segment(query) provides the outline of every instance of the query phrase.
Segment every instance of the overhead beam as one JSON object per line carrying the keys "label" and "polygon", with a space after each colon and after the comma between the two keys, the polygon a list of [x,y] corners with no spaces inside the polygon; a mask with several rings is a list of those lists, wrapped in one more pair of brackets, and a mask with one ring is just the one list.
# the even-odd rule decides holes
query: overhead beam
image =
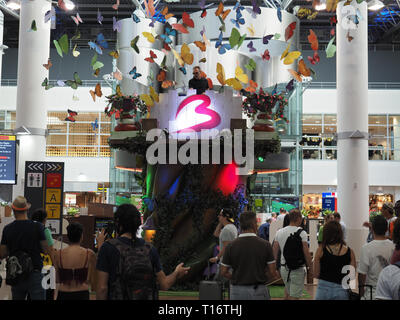
{"label": "overhead beam", "polygon": [[0,9],[4,12],[5,12],[10,15],[17,19],[19,19],[19,14],[18,14],[13,10],[7,7],[6,2],[5,0],[0,0]]}

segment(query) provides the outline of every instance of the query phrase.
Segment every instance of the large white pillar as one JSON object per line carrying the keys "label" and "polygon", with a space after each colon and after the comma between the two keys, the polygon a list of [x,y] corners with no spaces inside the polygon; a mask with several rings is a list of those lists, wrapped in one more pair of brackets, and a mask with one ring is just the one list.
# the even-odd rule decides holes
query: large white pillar
{"label": "large white pillar", "polygon": [[[25,161],[43,161],[45,157],[46,143],[45,133],[47,121],[47,91],[40,85],[48,75],[48,71],[43,66],[48,60],[50,53],[50,22],[45,23],[44,20],[45,13],[51,9],[51,5],[49,1],[45,0],[21,0],[19,35],[18,64],[17,96],[16,115],[16,129],[25,127],[32,133],[29,135],[19,135],[18,139],[20,142],[19,150],[18,173],[17,185],[13,188],[13,197],[23,194],[24,187],[23,182],[25,170]],[[29,31],[33,20],[36,20],[37,31]]]}
{"label": "large white pillar", "polygon": [[[347,228],[347,243],[354,251],[358,260],[361,246],[366,243],[368,229],[362,227],[363,222],[368,220],[368,196],[369,192],[368,169],[368,29],[367,2],[358,3],[353,0],[350,6],[343,6],[344,2],[339,2],[337,9],[338,22],[337,27],[337,121],[338,140],[337,144],[338,150],[337,166],[338,192],[338,210]],[[347,16],[355,15],[358,9],[362,16],[357,27]],[[347,35],[353,38],[350,42]]]}
{"label": "large white pillar", "polygon": [[3,43],[3,39],[4,25],[4,16],[1,10],[0,11],[0,82],[1,84],[2,74],[2,58],[4,50],[2,47]]}

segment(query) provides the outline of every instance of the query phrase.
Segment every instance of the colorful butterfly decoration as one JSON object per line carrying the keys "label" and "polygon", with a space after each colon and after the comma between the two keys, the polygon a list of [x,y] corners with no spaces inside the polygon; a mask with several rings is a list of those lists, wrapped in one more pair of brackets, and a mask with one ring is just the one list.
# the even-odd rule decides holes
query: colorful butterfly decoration
{"label": "colorful butterfly decoration", "polygon": [[181,48],[181,50],[180,54],[176,51],[173,48],[172,51],[180,66],[180,67],[184,67],[185,64],[192,65],[194,58],[194,57],[190,50],[189,46],[185,43],[184,43]]}
{"label": "colorful butterfly decoration", "polygon": [[76,121],[75,117],[79,114],[78,113],[69,109],[66,111],[68,112],[68,116],[66,117],[64,121],[74,122]]}
{"label": "colorful butterfly decoration", "polygon": [[218,16],[224,21],[229,13],[231,12],[231,9],[228,9],[224,11],[224,7],[223,2],[220,2],[216,11],[215,10],[215,15]]}
{"label": "colorful butterfly decoration", "polygon": [[222,32],[220,32],[219,37],[215,44],[215,48],[217,48],[219,54],[225,54],[227,50],[229,50],[231,49],[231,45],[227,43],[228,44],[223,44],[222,41],[223,36]]}
{"label": "colorful butterfly decoration", "polygon": [[165,70],[161,69],[159,72],[159,74],[157,76],[157,81],[160,82],[161,82],[161,87],[164,89],[166,89],[173,86],[174,84],[174,82],[170,80],[166,80],[166,76],[167,74]]}
{"label": "colorful butterfly decoration", "polygon": [[135,65],[129,73],[129,75],[131,75],[133,80],[134,80],[142,76],[143,75],[137,72],[137,68]]}
{"label": "colorful butterfly decoration", "polygon": [[275,36],[273,35],[267,35],[263,37],[263,44],[268,44],[270,40]]}
{"label": "colorful butterfly decoration", "polygon": [[96,101],[96,96],[100,98],[103,94],[101,90],[101,86],[100,83],[97,83],[94,90],[90,90],[90,95],[91,95],[94,102]]}
{"label": "colorful butterfly decoration", "polygon": [[139,39],[139,35],[137,36],[132,40],[131,41],[130,46],[131,44],[131,46],[136,52],[137,53],[139,54],[140,53],[139,49],[137,45],[137,43]]}
{"label": "colorful butterfly decoration", "polygon": [[253,93],[255,93],[258,86],[258,84],[254,81],[253,80],[249,80],[249,85],[246,89],[245,87],[245,91]]}
{"label": "colorful butterfly decoration", "polygon": [[303,59],[300,59],[298,62],[298,71],[296,71],[292,69],[288,69],[289,72],[298,82],[302,82],[302,80],[301,76],[307,77],[311,76],[311,71],[306,65]]}
{"label": "colorful butterfly decoration", "polygon": [[151,49],[149,53],[150,55],[150,56],[144,59],[146,61],[150,63],[155,63],[155,60],[153,60],[157,58],[157,56]]}
{"label": "colorful butterfly decoration", "polygon": [[79,76],[77,72],[74,72],[74,80],[68,80],[66,81],[66,85],[70,86],[73,89],[77,89],[79,85],[82,85],[83,83],[81,79],[80,80]]}
{"label": "colorful butterfly decoration", "polygon": [[291,44],[290,42],[287,47],[283,53],[282,54],[280,60],[283,60],[283,62],[285,65],[289,65],[293,63],[297,59],[301,56],[301,52],[297,51],[295,51],[289,52],[289,51]]}
{"label": "colorful butterfly decoration", "polygon": [[58,54],[62,57],[63,57],[63,53],[68,54],[69,50],[69,45],[68,36],[69,35],[65,34],[58,39],[60,40],[55,40],[54,38],[53,42],[56,48]]}
{"label": "colorful butterfly decoration", "polygon": [[100,24],[102,24],[102,22],[104,19],[104,18],[101,14],[100,10],[98,8],[97,17],[97,22]]}
{"label": "colorful butterfly decoration", "polygon": [[96,50],[97,53],[101,55],[103,49],[108,49],[108,44],[103,34],[101,33],[100,32],[97,36],[96,40],[95,42],[91,41],[87,42],[91,50],[92,49]]}
{"label": "colorful butterfly decoration", "polygon": [[144,94],[140,95],[140,97],[145,103],[147,107],[153,107],[155,102],[159,102],[159,96],[156,92],[154,88],[151,85],[150,89],[150,93],[148,94]]}
{"label": "colorful butterfly decoration", "polygon": [[182,33],[188,33],[190,32],[186,29],[189,28],[194,28],[194,21],[191,19],[189,14],[185,12],[183,12],[182,17],[182,24],[177,24],[179,23],[172,24],[172,28]]}
{"label": "colorful butterfly decoration", "polygon": [[245,21],[240,10],[239,9],[236,13],[236,19],[231,19],[231,22],[236,25],[237,28],[240,28],[240,25],[244,25],[245,23]]}
{"label": "colorful butterfly decoration", "polygon": [[270,59],[270,54],[268,49],[267,48],[261,56],[262,60],[266,60],[269,61]]}
{"label": "colorful butterfly decoration", "polygon": [[251,15],[253,19],[257,18],[257,15],[261,14],[261,10],[259,6],[258,5],[257,0],[251,0],[252,6],[252,8],[246,8],[246,9]]}
{"label": "colorful butterfly decoration", "polygon": [[[242,35],[241,36],[239,32],[236,28],[232,28],[231,34],[229,38],[229,41],[230,47],[233,49],[236,45],[238,50],[239,49],[246,37],[246,34]],[[222,33],[220,33],[220,37],[222,38]]]}
{"label": "colorful butterfly decoration", "polygon": [[46,77],[42,83],[41,86],[45,88],[45,90],[48,90],[54,87],[54,85],[51,85],[47,77]]}
{"label": "colorful butterfly decoration", "polygon": [[165,34],[161,34],[157,37],[166,43],[167,44],[173,43],[172,42],[172,38],[171,40],[170,36],[175,37],[177,36],[177,34],[176,30],[172,29],[172,27],[168,24],[166,24],[165,30]]}
{"label": "colorful butterfly decoration", "polygon": [[78,27],[79,23],[83,23],[83,22],[78,12],[76,15],[77,16],[71,16],[72,19]]}
{"label": "colorful butterfly decoration", "polygon": [[244,65],[246,66],[244,67],[250,71],[254,71],[256,68],[256,63],[253,59],[249,59],[249,60],[248,64]]}
{"label": "colorful butterfly decoration", "polygon": [[52,68],[52,63],[50,58],[48,58],[48,63],[47,64],[43,64],[43,68],[44,67],[48,70],[50,70],[51,66]]}
{"label": "colorful butterfly decoration", "polygon": [[140,18],[134,13],[132,13],[132,18],[135,23],[139,23],[140,22]]}
{"label": "colorful butterfly decoration", "polygon": [[95,135],[97,132],[97,130],[99,126],[98,123],[98,119],[96,118],[94,122],[91,122],[92,130],[95,131]]}
{"label": "colorful butterfly decoration", "polygon": [[253,41],[250,41],[247,45],[247,49],[248,47],[250,52],[255,52],[256,50],[253,45]]}
{"label": "colorful butterfly decoration", "polygon": [[238,91],[242,89],[242,84],[240,83],[244,83],[247,84],[248,82],[248,77],[238,65],[235,70],[235,78],[226,79],[225,77],[225,73],[224,68],[220,63],[217,63],[217,67],[216,69],[217,75],[217,79],[222,86],[226,85],[231,86],[234,90],[238,90]]}
{"label": "colorful butterfly decoration", "polygon": [[113,31],[115,31],[120,32],[122,27],[122,21],[120,20],[116,21],[118,20],[114,17],[116,16],[113,16]]}
{"label": "colorful butterfly decoration", "polygon": [[296,22],[293,22],[289,24],[285,31],[285,42],[286,42],[293,36],[295,28],[296,28]]}

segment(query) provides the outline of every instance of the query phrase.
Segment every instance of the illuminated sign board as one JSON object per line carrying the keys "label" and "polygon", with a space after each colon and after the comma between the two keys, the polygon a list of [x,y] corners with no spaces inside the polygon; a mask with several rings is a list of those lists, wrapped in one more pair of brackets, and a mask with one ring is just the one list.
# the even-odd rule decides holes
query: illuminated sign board
{"label": "illuminated sign board", "polygon": [[0,184],[16,184],[16,136],[0,135]]}
{"label": "illuminated sign board", "polygon": [[238,96],[233,96],[233,91],[229,88],[225,88],[224,92],[220,93],[213,91],[206,91],[206,94],[197,95],[195,90],[189,88],[185,96],[179,95],[176,90],[170,90],[166,93],[160,94],[160,101],[151,110],[151,118],[157,119],[159,128],[167,128],[169,132],[173,137],[184,138],[190,130],[199,134],[203,130],[214,130],[221,131],[224,129],[230,129],[230,123],[231,119],[242,119],[242,97]]}

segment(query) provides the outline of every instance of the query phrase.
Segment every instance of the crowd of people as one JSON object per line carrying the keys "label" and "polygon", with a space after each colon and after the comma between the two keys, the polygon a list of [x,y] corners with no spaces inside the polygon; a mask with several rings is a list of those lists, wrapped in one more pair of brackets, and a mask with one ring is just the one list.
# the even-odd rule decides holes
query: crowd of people
{"label": "crowd of people", "polygon": [[[230,209],[222,209],[218,215],[218,223],[213,236],[219,240],[218,252],[208,262],[218,264],[214,280],[224,282],[229,288],[230,300],[270,300],[268,285],[282,280],[285,288],[285,300],[300,300],[304,294],[306,274],[318,279],[315,300],[346,300],[354,298],[358,282],[358,296],[366,300],[383,299],[400,299],[400,219],[397,219],[399,207],[386,202],[381,213],[364,224],[371,233],[361,251],[358,264],[353,249],[346,244],[346,229],[338,212],[325,216],[325,221],[319,232],[318,241],[319,245],[313,257],[310,252],[304,217],[297,208],[286,212],[283,208],[277,217],[271,217],[258,228],[256,213],[250,211],[241,213],[236,226],[233,213]],[[30,205],[24,197],[19,196],[12,203],[15,221],[5,226],[1,238],[0,259],[6,258],[6,283],[11,286],[12,300],[53,300],[90,300],[90,290],[96,291],[96,300],[139,300],[158,299],[158,290],[167,290],[181,277],[187,274],[190,268],[179,263],[170,275],[165,274],[156,248],[137,235],[141,222],[140,214],[135,206],[126,203],[118,207],[114,217],[116,238],[107,239],[104,230],[97,235],[98,254],[81,246],[83,238],[83,226],[73,221],[67,227],[68,246],[60,250],[56,250],[50,231],[45,227],[47,215],[43,209],[35,210],[29,220],[28,213]],[[56,276],[56,289],[43,286],[43,264],[54,267]],[[269,227],[273,220],[282,220],[282,226],[270,242]]]}
{"label": "crowd of people", "polygon": [[[137,232],[141,224],[140,213],[134,205],[124,204],[117,208],[114,221],[116,226],[117,238],[106,241],[104,229],[97,237],[99,251],[96,258],[94,251],[82,247],[83,233],[83,228],[81,224],[74,222],[70,223],[67,228],[67,235],[69,244],[65,249],[57,250],[53,247],[54,242],[49,231],[45,226],[47,216],[45,210],[37,210],[32,213],[31,219],[27,218],[30,205],[24,197],[18,196],[11,205],[15,217],[14,221],[4,227],[1,239],[0,252],[0,259],[7,258],[6,273],[6,283],[11,286],[12,300],[54,300],[90,300],[89,287],[96,292],[96,300],[114,300],[157,299],[157,289],[168,290],[178,279],[188,273],[189,268],[180,263],[171,274],[166,275],[162,268],[157,250],[141,238],[137,237]],[[55,268],[56,274],[56,290],[46,288],[44,279],[43,264],[45,260]]]}

